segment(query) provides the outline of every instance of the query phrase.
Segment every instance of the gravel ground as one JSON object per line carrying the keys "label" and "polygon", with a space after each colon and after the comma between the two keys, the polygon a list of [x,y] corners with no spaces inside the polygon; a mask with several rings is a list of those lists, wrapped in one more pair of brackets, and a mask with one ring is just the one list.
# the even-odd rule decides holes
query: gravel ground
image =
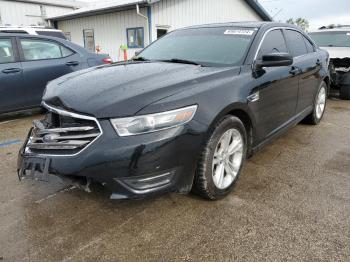
{"label": "gravel ground", "polygon": [[19,182],[16,175],[16,165],[17,153],[33,120],[41,115],[9,117],[0,121],[0,183],[2,187],[0,194],[0,261],[168,261],[350,261],[350,101],[330,100],[324,121],[317,127],[300,124],[256,154],[248,161],[233,193],[223,200],[215,202],[209,202],[192,195],[167,194],[158,198],[136,201],[113,201],[108,199],[108,193],[101,189],[89,194],[67,186],[57,179],[52,179],[49,183],[29,181]]}

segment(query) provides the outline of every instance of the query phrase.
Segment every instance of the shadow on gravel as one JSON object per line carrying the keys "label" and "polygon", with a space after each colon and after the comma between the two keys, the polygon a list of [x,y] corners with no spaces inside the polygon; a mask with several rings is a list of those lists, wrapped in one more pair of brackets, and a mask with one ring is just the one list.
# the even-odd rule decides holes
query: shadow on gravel
{"label": "shadow on gravel", "polygon": [[15,119],[24,118],[26,117],[35,115],[44,113],[45,111],[45,109],[41,108],[37,108],[33,109],[25,110],[13,112],[10,113],[0,114],[0,122],[10,121]]}

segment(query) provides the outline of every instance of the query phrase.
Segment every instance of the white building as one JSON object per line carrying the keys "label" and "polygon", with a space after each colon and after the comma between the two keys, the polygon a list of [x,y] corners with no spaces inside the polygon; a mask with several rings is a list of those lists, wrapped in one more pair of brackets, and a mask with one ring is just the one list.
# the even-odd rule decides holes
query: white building
{"label": "white building", "polygon": [[46,18],[48,17],[60,15],[74,10],[83,6],[85,6],[81,3],[76,1],[60,0],[0,0],[0,25],[33,26],[42,26],[46,25]]}
{"label": "white building", "polygon": [[99,2],[63,15],[48,18],[56,28],[60,29],[70,36],[72,41],[85,47],[91,50],[95,50],[98,45],[104,53],[108,53],[114,60],[121,60],[123,56],[120,50],[120,45],[127,45],[129,57],[134,55],[134,53],[171,30],[193,25],[212,23],[243,21],[250,21],[271,20],[271,18],[256,0],[119,0],[115,1],[99,1]]}

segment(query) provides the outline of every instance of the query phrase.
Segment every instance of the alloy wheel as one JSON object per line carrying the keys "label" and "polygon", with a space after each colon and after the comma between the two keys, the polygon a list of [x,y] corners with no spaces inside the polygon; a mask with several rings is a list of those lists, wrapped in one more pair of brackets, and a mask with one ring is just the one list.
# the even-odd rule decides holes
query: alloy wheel
{"label": "alloy wheel", "polygon": [[215,150],[212,163],[212,173],[213,181],[215,185],[218,189],[226,189],[233,183],[237,176],[243,161],[243,153],[244,145],[243,138],[241,134],[238,130],[234,129],[229,129],[220,138]]}
{"label": "alloy wheel", "polygon": [[324,86],[322,86],[319,91],[316,102],[316,115],[317,119],[320,119],[322,116],[324,112],[326,103],[326,90]]}

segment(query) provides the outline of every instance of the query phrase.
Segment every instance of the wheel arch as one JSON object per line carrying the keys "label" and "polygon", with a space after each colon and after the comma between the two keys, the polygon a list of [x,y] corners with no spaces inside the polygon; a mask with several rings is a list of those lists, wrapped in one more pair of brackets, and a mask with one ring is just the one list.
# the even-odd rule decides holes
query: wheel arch
{"label": "wheel arch", "polygon": [[212,134],[213,130],[219,121],[224,117],[228,115],[234,116],[241,120],[245,127],[247,133],[248,145],[248,151],[247,156],[251,156],[254,138],[254,123],[252,115],[247,105],[247,104],[239,102],[240,103],[235,103],[228,106],[221,111],[215,118],[212,122],[210,126],[208,134]]}
{"label": "wheel arch", "polygon": [[327,93],[329,96],[329,94],[331,87],[331,81],[330,76],[326,75],[328,76],[326,76],[321,80],[324,81],[327,85]]}

